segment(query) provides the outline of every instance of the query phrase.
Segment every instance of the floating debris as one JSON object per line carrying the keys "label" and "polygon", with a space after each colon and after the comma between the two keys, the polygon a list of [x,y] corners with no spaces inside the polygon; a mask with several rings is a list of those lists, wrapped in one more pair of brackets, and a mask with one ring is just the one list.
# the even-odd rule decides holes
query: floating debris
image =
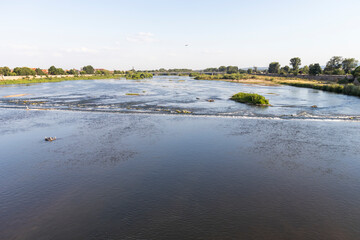
{"label": "floating debris", "polygon": [[55,138],[57,137],[45,137],[45,141],[47,141],[51,142],[57,139]]}
{"label": "floating debris", "polygon": [[135,96],[139,96],[141,94],[137,93],[126,93],[126,95]]}
{"label": "floating debris", "polygon": [[214,100],[213,99],[209,99],[206,101],[210,102],[214,102]]}
{"label": "floating debris", "polygon": [[316,105],[312,105],[311,108],[318,108],[318,106]]}

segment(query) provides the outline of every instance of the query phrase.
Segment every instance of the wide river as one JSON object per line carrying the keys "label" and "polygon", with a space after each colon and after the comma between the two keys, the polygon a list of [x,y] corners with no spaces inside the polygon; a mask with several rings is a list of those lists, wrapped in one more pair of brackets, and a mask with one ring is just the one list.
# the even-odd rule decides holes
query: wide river
{"label": "wide river", "polygon": [[[360,239],[360,98],[289,86],[264,86],[215,81],[197,81],[187,77],[155,77],[147,80],[93,80],[4,86],[0,88],[0,239],[58,240],[69,239],[262,239],[278,240],[287,239]],[[271,107],[257,107],[231,101],[228,97],[240,91],[260,93],[270,100]],[[57,136],[55,142],[44,142],[46,136]],[[192,113],[178,113],[184,110]]]}

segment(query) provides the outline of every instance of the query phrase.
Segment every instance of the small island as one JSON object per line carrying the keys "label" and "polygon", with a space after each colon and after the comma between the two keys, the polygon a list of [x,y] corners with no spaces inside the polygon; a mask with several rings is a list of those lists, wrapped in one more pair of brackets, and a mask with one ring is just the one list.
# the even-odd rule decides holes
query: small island
{"label": "small island", "polygon": [[230,99],[241,103],[245,103],[249,104],[258,105],[269,106],[269,100],[264,97],[264,96],[257,94],[253,93],[249,93],[239,92],[231,97]]}
{"label": "small island", "polygon": [[127,79],[134,80],[139,80],[147,78],[152,78],[153,76],[153,74],[145,72],[129,72],[129,73],[125,75],[126,80]]}

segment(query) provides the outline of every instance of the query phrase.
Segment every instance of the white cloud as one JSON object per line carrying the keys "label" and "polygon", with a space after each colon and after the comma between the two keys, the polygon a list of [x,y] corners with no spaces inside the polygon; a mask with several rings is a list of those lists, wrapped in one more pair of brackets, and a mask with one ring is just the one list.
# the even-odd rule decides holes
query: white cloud
{"label": "white cloud", "polygon": [[126,40],[130,42],[137,43],[149,43],[154,42],[157,40],[154,38],[154,34],[149,32],[138,32],[140,33],[133,34],[126,37]]}

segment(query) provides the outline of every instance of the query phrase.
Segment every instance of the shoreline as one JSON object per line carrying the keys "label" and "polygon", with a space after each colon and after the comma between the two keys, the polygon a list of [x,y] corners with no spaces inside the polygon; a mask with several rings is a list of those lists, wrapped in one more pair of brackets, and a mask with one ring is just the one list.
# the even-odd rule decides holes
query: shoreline
{"label": "shoreline", "polygon": [[211,76],[207,76],[201,75],[194,79],[198,80],[219,81],[233,82],[238,83],[251,84],[255,84],[269,86],[275,86],[284,85],[291,86],[295,87],[308,88],[330,92],[340,94],[353,96],[360,97],[360,86],[352,84],[353,83],[347,84],[342,84],[336,83],[329,81],[323,81],[313,80],[299,79],[297,78],[291,79],[284,77],[273,77],[253,75],[251,78],[246,76],[242,79],[221,79],[217,78],[215,79],[211,79]]}
{"label": "shoreline", "polygon": [[109,79],[116,79],[124,75],[120,74],[117,74],[115,75],[88,75],[76,76],[72,75],[66,76],[67,75],[56,76],[58,75],[51,76],[51,75],[47,77],[38,76],[30,78],[31,77],[22,77],[21,79],[5,80],[0,80],[0,85],[24,84],[36,83],[55,82],[69,81],[80,80],[88,80]]}

